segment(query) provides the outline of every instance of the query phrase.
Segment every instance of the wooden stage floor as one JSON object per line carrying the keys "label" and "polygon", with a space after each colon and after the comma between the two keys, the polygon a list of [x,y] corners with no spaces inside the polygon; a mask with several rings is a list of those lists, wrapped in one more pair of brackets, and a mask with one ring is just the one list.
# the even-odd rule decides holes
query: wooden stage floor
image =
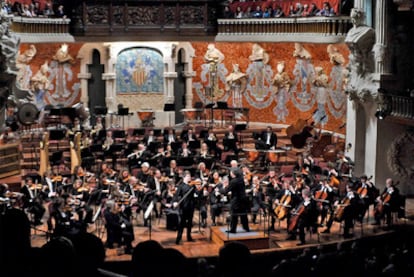
{"label": "wooden stage floor", "polygon": [[[217,257],[221,245],[212,238],[212,232],[209,223],[206,228],[202,228],[198,223],[198,213],[195,211],[194,222],[194,226],[192,230],[192,238],[195,240],[191,242],[186,242],[186,236],[184,231],[183,239],[180,245],[175,245],[176,231],[166,230],[166,220],[164,215],[160,219],[153,217],[152,222],[151,233],[149,228],[143,226],[142,214],[135,216],[133,221],[135,238],[133,246],[140,242],[150,239],[158,241],[166,248],[174,248],[182,252],[185,256],[190,258],[203,257]],[[252,253],[256,253],[271,251],[281,251],[294,248],[314,246],[320,244],[329,244],[339,242],[345,240],[341,235],[339,223],[334,222],[330,234],[320,234],[318,243],[318,234],[307,234],[306,238],[307,244],[303,246],[297,246],[298,240],[291,241],[287,239],[286,224],[284,220],[280,224],[276,221],[276,232],[268,232],[268,249],[252,250]],[[368,223],[366,217],[362,226],[358,222],[355,226],[353,231],[354,235],[353,239],[357,239],[363,237],[381,235],[391,231],[386,231],[381,227],[371,225],[374,217],[370,216]],[[414,199],[407,199],[406,208],[406,218],[402,219],[396,220],[395,224],[405,224],[414,225]],[[132,255],[126,255],[117,249],[106,249],[106,261],[129,261]],[[32,230],[32,246],[39,247],[47,242],[45,232]],[[88,231],[100,236],[104,242],[106,238],[102,228],[97,224],[93,224],[89,226]],[[250,224],[251,230],[267,236],[262,231],[268,227],[263,218],[261,224]],[[226,229],[225,218],[223,215],[219,220],[221,224],[217,224],[222,229]],[[41,230],[46,230],[46,223],[37,228]],[[324,231],[324,227],[319,227],[318,232]],[[48,215],[45,215],[44,223],[46,220]]]}

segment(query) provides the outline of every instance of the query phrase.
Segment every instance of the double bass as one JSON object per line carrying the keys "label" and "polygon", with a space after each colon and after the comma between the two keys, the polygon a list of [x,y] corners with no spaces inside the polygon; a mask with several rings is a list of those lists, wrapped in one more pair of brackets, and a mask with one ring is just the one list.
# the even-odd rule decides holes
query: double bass
{"label": "double bass", "polygon": [[292,144],[295,148],[303,148],[306,144],[306,142],[308,138],[313,136],[312,132],[314,123],[312,122],[309,126],[308,121],[308,120],[312,118],[313,114],[314,114],[319,110],[315,110],[309,118],[305,119],[300,119],[300,118],[293,124],[288,127],[287,127],[286,131],[287,135],[291,140]]}

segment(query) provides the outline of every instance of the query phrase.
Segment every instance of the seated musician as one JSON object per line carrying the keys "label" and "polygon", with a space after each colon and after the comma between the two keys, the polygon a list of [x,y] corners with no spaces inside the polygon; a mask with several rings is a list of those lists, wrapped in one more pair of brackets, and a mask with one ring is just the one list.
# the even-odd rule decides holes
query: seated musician
{"label": "seated musician", "polygon": [[354,221],[358,216],[359,208],[360,210],[361,201],[358,194],[355,193],[353,189],[352,184],[348,184],[346,187],[346,193],[345,197],[340,200],[335,202],[334,205],[335,210],[333,216],[328,220],[326,229],[321,233],[330,233],[330,229],[334,220],[338,222],[344,221],[344,225],[343,236],[345,238],[349,238],[353,236],[350,232],[350,230],[354,225]]}
{"label": "seated musician", "polygon": [[302,200],[298,206],[294,210],[289,223],[288,230],[292,235],[287,239],[292,240],[296,239],[296,233],[299,229],[299,235],[300,243],[297,245],[303,245],[306,243],[305,238],[305,230],[311,228],[315,233],[316,231],[318,213],[316,208],[316,204],[312,197],[310,189],[307,187],[302,190],[301,197],[302,195]]}
{"label": "seated musician", "polygon": [[163,176],[162,172],[158,169],[154,169],[153,172],[154,182],[155,186],[154,190],[155,190],[153,201],[154,201],[155,207],[154,208],[156,217],[159,217],[162,213],[161,205],[162,195],[163,191],[165,191],[168,183],[169,183],[169,179],[167,176]]}
{"label": "seated musician", "polygon": [[132,254],[132,241],[134,240],[134,236],[133,227],[130,221],[124,216],[120,206],[116,204],[113,200],[108,200],[106,203],[106,207],[104,211],[105,225],[107,232],[107,237],[106,246],[109,248],[113,248],[115,242],[119,245],[123,245],[124,247],[125,254]]}
{"label": "seated musician", "polygon": [[68,205],[69,203],[78,216],[78,221],[81,225],[85,227],[86,231],[86,224],[92,223],[93,211],[89,204],[90,194],[90,189],[88,185],[84,183],[82,179],[76,179],[73,184],[72,188],[68,189],[69,198],[67,201]]}
{"label": "seated musician", "polygon": [[[137,173],[137,177],[139,186],[138,193],[138,204],[137,213],[143,211],[143,215],[145,214],[145,210],[147,209],[149,204],[150,204],[154,197],[155,190],[156,190],[154,178],[151,170],[150,169],[149,163],[145,162],[141,165],[141,171]],[[144,219],[144,227],[148,226],[148,219]],[[157,210],[155,210],[157,218],[158,217]]]}
{"label": "seated musician", "polygon": [[193,155],[192,151],[189,148],[187,143],[185,142],[184,141],[181,145],[181,147],[178,151],[177,156],[180,157],[192,157]]}
{"label": "seated musician", "polygon": [[166,134],[165,132],[163,138],[164,146],[169,145],[178,141],[177,137],[173,128],[168,128]]}
{"label": "seated musician", "polygon": [[223,140],[224,151],[233,151],[236,155],[237,156],[239,151],[238,142],[238,138],[237,134],[234,130],[234,129],[233,125],[229,125],[227,130],[224,135]]}
{"label": "seated musician", "polygon": [[374,183],[370,181],[366,175],[362,175],[359,179],[361,180],[357,184],[357,186],[356,191],[359,195],[363,203],[363,205],[360,216],[360,221],[362,221],[363,217],[364,217],[366,212],[369,210],[369,206],[374,204],[375,200],[379,193],[378,189],[375,187]]}
{"label": "seated musician", "polygon": [[53,178],[53,173],[49,170],[47,170],[43,175],[42,181],[43,187],[44,199],[49,200],[55,197],[60,193],[58,193],[59,189],[58,190],[57,185],[58,181],[62,181],[62,177],[61,175],[59,179],[55,178]]}
{"label": "seated musician", "polygon": [[274,150],[276,148],[277,144],[277,140],[278,140],[276,135],[273,131],[271,126],[268,126],[265,131],[264,130],[261,134],[261,141],[263,142],[263,146],[266,150],[270,149]]}
{"label": "seated musician", "polygon": [[317,206],[320,216],[321,216],[320,221],[320,225],[322,226],[327,218],[328,214],[329,214],[331,218],[333,214],[333,204],[334,200],[337,195],[337,190],[334,190],[329,184],[328,180],[324,175],[320,180],[318,184],[314,189],[313,192],[313,196],[316,202],[317,202]]}
{"label": "seated musician", "polygon": [[104,155],[105,157],[109,155],[110,154],[109,151],[112,144],[114,144],[114,140],[112,135],[112,131],[108,131],[110,130],[106,131],[106,136],[102,145],[102,148],[104,152]]}
{"label": "seated musician", "polygon": [[49,230],[53,230],[53,236],[59,237],[60,236],[67,236],[76,233],[80,231],[79,225],[75,222],[75,218],[72,212],[72,207],[66,204],[65,198],[59,196],[53,199],[49,213],[48,225]]}
{"label": "seated musician", "polygon": [[400,194],[398,188],[394,184],[393,180],[390,178],[386,179],[385,187],[380,195],[377,197],[374,215],[375,219],[375,225],[379,225],[381,219],[385,217],[386,223],[389,228],[392,222],[391,223],[392,218],[391,215],[392,211],[397,211],[399,206]]}
{"label": "seated musician", "polygon": [[[203,228],[206,227],[207,213],[207,203],[208,193],[201,193],[196,199],[196,207],[200,212],[201,220],[201,224]],[[196,179],[201,181],[201,185],[208,185],[209,175],[210,177],[210,172],[209,170],[204,162],[200,162],[198,165],[197,169],[194,176]]]}
{"label": "seated musician", "polygon": [[345,156],[345,154],[343,151],[339,151],[337,154],[336,165],[335,163],[335,168],[339,175],[350,175],[354,166],[354,163],[350,157]]}
{"label": "seated musician", "polygon": [[144,145],[147,147],[152,143],[157,141],[158,140],[156,136],[154,134],[154,130],[152,129],[150,129],[144,137],[143,140]]}
{"label": "seated musician", "polygon": [[292,208],[297,206],[301,200],[301,197],[298,195],[296,193],[293,186],[294,181],[287,179],[283,180],[282,188],[277,193],[274,198],[272,207],[274,208],[272,212],[272,228],[274,231],[275,218],[278,218],[280,220],[287,219],[287,223],[289,223]]}
{"label": "seated musician", "polygon": [[28,213],[33,215],[33,225],[42,225],[42,218],[45,212],[45,208],[43,206],[42,201],[40,197],[40,193],[42,188],[42,184],[33,183],[33,179],[30,177],[26,177],[23,183],[20,191],[23,195],[22,199],[23,201],[23,208],[27,210]]}
{"label": "seated musician", "polygon": [[171,160],[168,167],[164,169],[164,175],[168,177],[169,179],[173,180],[174,183],[176,183],[178,182],[180,177],[179,176],[179,169],[178,169],[176,160]]}
{"label": "seated musician", "polygon": [[[222,209],[225,204],[227,203],[226,199],[223,194],[224,190],[223,185],[223,181],[220,176],[218,171],[214,171],[210,176],[208,181],[209,185],[209,191],[210,213],[212,222],[212,226],[216,226],[216,218],[222,213]],[[227,181],[228,183],[228,179],[226,176]]]}
{"label": "seated musician", "polygon": [[181,140],[187,143],[188,145],[191,141],[195,142],[199,141],[198,140],[194,131],[193,128],[190,128],[182,135]]}
{"label": "seated musician", "polygon": [[251,202],[252,222],[253,224],[257,224],[257,216],[261,210],[265,215],[266,213],[266,208],[267,208],[264,201],[265,201],[265,197],[261,186],[259,177],[257,176],[253,176],[252,179],[252,191],[250,192],[252,197],[251,198]]}
{"label": "seated musician", "polygon": [[73,123],[69,125],[68,133],[69,135],[73,135],[77,133],[77,132],[81,132],[83,131],[83,127],[80,122],[80,119],[77,117],[75,117]]}
{"label": "seated musician", "polygon": [[218,159],[220,160],[221,158],[222,150],[217,144],[218,140],[214,132],[214,130],[211,126],[210,128],[209,126],[207,134],[206,132],[204,139],[203,137],[204,143],[206,143],[208,147],[210,152],[208,153],[214,156]]}
{"label": "seated musician", "polygon": [[141,167],[141,164],[148,161],[149,158],[151,154],[150,153],[147,149],[144,143],[139,143],[138,146],[138,148],[133,150],[133,152],[127,156],[128,160],[128,165],[131,171],[133,168],[137,168]]}

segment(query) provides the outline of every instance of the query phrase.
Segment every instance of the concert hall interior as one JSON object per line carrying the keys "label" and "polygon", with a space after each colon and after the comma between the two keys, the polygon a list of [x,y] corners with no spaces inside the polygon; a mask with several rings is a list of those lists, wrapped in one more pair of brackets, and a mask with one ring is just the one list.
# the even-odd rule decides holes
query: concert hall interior
{"label": "concert hall interior", "polygon": [[414,2],[410,0],[225,0],[94,1],[86,0],[0,0],[0,244],[0,276],[250,276],[278,276],[285,273],[314,276],[332,275],[412,276],[414,272],[414,73],[413,32]]}

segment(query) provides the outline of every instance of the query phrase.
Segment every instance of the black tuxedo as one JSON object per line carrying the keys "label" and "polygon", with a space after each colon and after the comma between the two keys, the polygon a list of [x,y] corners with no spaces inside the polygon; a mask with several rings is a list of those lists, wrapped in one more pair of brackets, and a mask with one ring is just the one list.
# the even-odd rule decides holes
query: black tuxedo
{"label": "black tuxedo", "polygon": [[277,143],[277,138],[276,134],[272,132],[268,133],[267,131],[263,131],[261,135],[261,140],[263,141],[265,149],[269,149],[273,147],[276,147]]}
{"label": "black tuxedo", "polygon": [[[21,189],[21,191],[20,191],[23,195],[23,206],[29,213],[33,214],[34,220],[33,224],[40,224],[43,216],[45,212],[45,208],[43,207],[41,199],[35,195],[34,191],[30,190],[31,189],[27,186],[29,185],[24,185]],[[38,193],[42,192],[39,189]]]}
{"label": "black tuxedo", "polygon": [[231,215],[230,232],[235,233],[237,229],[238,217],[240,216],[241,221],[243,228],[247,231],[249,231],[248,220],[247,216],[248,208],[248,199],[246,195],[244,182],[243,177],[239,176],[241,177],[236,177],[232,179],[229,183],[228,187],[225,188],[225,194],[231,192],[231,196],[230,205]]}
{"label": "black tuxedo", "polygon": [[133,228],[132,224],[120,213],[113,213],[108,208],[104,210],[105,225],[107,232],[107,241],[106,243],[108,247],[112,248],[114,242],[115,243],[122,244],[126,246],[126,251],[132,251],[132,246],[131,244],[134,239],[134,235]]}

